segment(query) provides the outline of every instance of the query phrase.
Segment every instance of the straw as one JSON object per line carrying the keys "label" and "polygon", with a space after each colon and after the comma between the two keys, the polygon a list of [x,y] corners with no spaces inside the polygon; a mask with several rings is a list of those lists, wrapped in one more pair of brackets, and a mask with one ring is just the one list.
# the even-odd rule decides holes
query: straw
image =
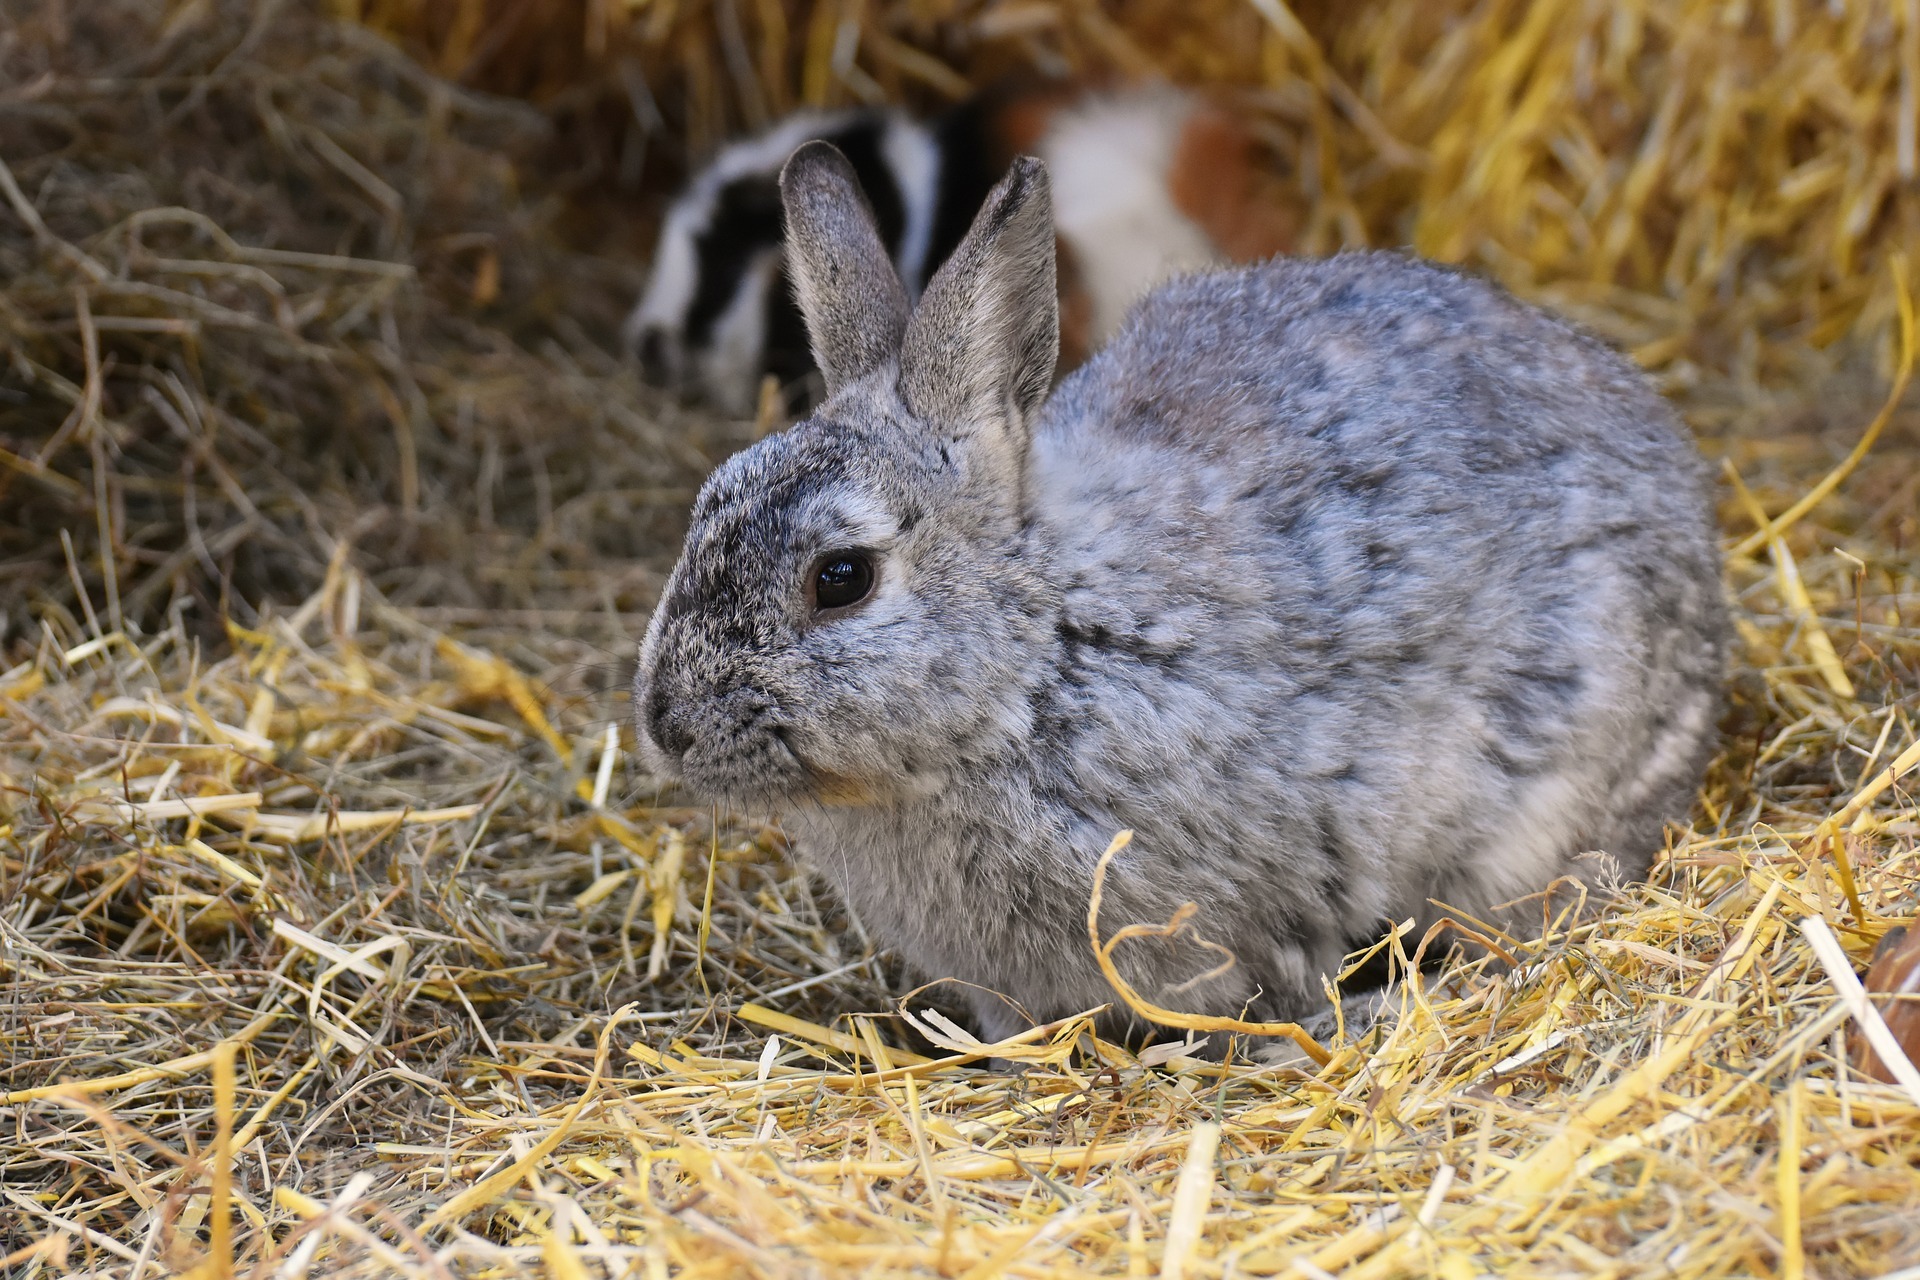
{"label": "straw", "polygon": [[[364,26],[328,21],[310,7],[212,3],[22,7],[0,44],[0,1267],[22,1276],[1850,1276],[1920,1269],[1920,1098],[1846,1063],[1848,1020],[1872,1021],[1856,972],[1920,897],[1920,422],[1908,400],[1914,6],[1382,1],[541,6],[506,0],[340,6]],[[701,477],[757,425],[692,412],[641,387],[615,347],[663,189],[703,147],[800,102],[932,104],[1008,71],[1157,72],[1209,87],[1252,121],[1264,182],[1303,205],[1304,249],[1405,242],[1489,273],[1630,347],[1670,391],[1730,488],[1719,514],[1736,632],[1724,734],[1648,882],[1540,937],[1428,950],[1399,1015],[1320,1060],[1265,1066],[1261,1043],[1217,1030],[1225,1062],[1199,1057],[1174,1008],[1154,1042],[1109,1043],[1097,1009],[983,1042],[948,985],[878,952],[771,814],[717,812],[646,777],[633,755],[624,676]],[[1088,947],[1123,958],[1127,939],[1188,923],[1094,917]]]}

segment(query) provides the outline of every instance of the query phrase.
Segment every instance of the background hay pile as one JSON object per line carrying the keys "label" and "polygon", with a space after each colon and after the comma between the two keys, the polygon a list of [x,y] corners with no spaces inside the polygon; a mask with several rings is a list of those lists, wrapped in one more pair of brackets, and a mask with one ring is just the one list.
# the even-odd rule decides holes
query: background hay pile
{"label": "background hay pile", "polygon": [[59,536],[75,539],[75,568],[109,617],[163,621],[180,601],[192,627],[217,632],[223,610],[246,622],[259,599],[296,600],[317,588],[334,540],[347,538],[376,584],[443,609],[646,608],[694,486],[740,431],[645,402],[606,344],[638,285],[637,270],[569,250],[551,231],[565,204],[539,185],[554,126],[526,105],[465,93],[431,77],[374,35],[284,6],[183,6],[163,25],[145,3],[88,5],[83,16],[24,2],[0,46],[0,162],[0,318],[6,382],[0,410],[0,637],[29,636],[49,608],[72,622],[80,607]]}
{"label": "background hay pile", "polygon": [[674,411],[637,388],[609,341],[639,278],[622,226],[645,227],[648,188],[717,136],[795,103],[899,95],[929,104],[1006,70],[1163,71],[1237,92],[1312,210],[1312,245],[1398,240],[1476,264],[1608,331],[1666,377],[1704,442],[1778,516],[1844,458],[1899,373],[1897,249],[1913,240],[1913,110],[1920,30],[1911,6],[1379,2],[1292,12],[1276,3],[994,4],[366,4],[352,13],[482,95],[423,70],[381,37],[293,5],[5,4],[0,38],[0,612],[0,1088],[0,1262],[14,1274],[544,1275],[1876,1275],[1920,1262],[1920,1098],[1844,1070],[1844,956],[1819,959],[1800,920],[1820,920],[1857,963],[1920,890],[1920,815],[1911,781],[1920,701],[1920,417],[1895,406],[1864,464],[1771,541],[1731,484],[1724,515],[1742,640],[1725,738],[1687,838],[1620,910],[1526,948],[1510,974],[1461,969],[1414,1000],[1396,1027],[1310,1074],[1099,1047],[1073,1022],[1009,1049],[1026,1073],[963,1069],[979,1048],[915,1002],[917,1031],[888,1013],[891,973],[762,828],[679,807],[627,770],[616,660],[640,625],[698,475],[750,430]]}
{"label": "background hay pile", "polygon": [[1920,14],[1896,0],[1820,5],[1689,0],[1299,3],[1265,0],[935,0],[888,4],[854,0],[527,5],[510,0],[341,0],[343,10],[391,33],[451,77],[529,96],[602,127],[588,130],[612,184],[657,172],[795,108],[906,100],[934,108],[997,76],[1035,73],[1121,81],[1163,77],[1224,92],[1264,128],[1274,164],[1291,175],[1312,210],[1302,248],[1316,254],[1354,243],[1411,244],[1428,257],[1475,264],[1608,332],[1651,366],[1805,378],[1805,354],[1849,335],[1885,336],[1895,311],[1888,257],[1920,236]]}

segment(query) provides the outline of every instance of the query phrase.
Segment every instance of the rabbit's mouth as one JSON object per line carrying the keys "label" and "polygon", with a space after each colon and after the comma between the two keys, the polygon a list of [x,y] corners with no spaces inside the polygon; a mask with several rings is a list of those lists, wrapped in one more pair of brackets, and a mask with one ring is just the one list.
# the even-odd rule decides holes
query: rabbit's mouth
{"label": "rabbit's mouth", "polygon": [[798,751],[784,726],[762,725],[746,741],[736,738],[720,751],[695,745],[673,760],[673,771],[687,788],[737,807],[804,803],[838,808],[871,806],[884,799],[878,789],[862,779],[843,775],[811,763]]}
{"label": "rabbit's mouth", "polygon": [[773,804],[807,791],[807,772],[776,733],[756,733],[743,738],[695,744],[678,757],[676,770],[684,786],[734,807]]}

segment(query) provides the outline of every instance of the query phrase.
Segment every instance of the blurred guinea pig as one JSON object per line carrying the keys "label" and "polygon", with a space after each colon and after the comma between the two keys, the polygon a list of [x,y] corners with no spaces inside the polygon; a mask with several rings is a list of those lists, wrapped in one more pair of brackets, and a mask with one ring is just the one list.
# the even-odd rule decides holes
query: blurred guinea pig
{"label": "blurred guinea pig", "polygon": [[1224,106],[1168,86],[1110,92],[1062,85],[1020,85],[984,90],[929,123],[892,108],[798,113],[759,135],[724,146],[674,201],[663,222],[648,284],[624,331],[649,380],[739,417],[755,412],[766,377],[777,380],[786,410],[803,407],[819,393],[807,335],[785,275],[778,174],[787,157],[807,140],[826,139],[848,158],[873,208],[881,236],[912,299],[960,241],[985,197],[1016,156],[1029,153],[1044,160],[1052,176],[1062,316],[1062,374],[1099,347],[1134,300],[1173,275],[1230,262],[1252,261],[1290,250],[1300,221],[1298,205],[1258,171],[1254,138]]}

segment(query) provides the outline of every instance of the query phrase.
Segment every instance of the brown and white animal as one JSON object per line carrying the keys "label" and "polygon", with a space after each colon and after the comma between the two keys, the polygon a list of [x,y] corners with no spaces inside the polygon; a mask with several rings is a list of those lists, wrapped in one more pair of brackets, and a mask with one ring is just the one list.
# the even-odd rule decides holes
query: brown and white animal
{"label": "brown and white animal", "polygon": [[1264,257],[1291,249],[1299,212],[1274,182],[1261,183],[1252,133],[1225,105],[1168,86],[1105,92],[1072,85],[1002,87],[983,92],[929,122],[892,108],[800,113],[719,151],[676,200],[663,223],[648,284],[627,325],[627,339],[652,381],[693,395],[731,414],[752,412],[764,377],[772,374],[798,404],[815,369],[787,278],[777,176],[788,155],[807,140],[827,140],[847,157],[869,198],[885,245],[911,299],[963,237],[985,196],[1016,155],[1035,154],[1053,172],[1065,368],[1078,364],[1114,331],[1127,306],[1153,286],[1184,271]]}

